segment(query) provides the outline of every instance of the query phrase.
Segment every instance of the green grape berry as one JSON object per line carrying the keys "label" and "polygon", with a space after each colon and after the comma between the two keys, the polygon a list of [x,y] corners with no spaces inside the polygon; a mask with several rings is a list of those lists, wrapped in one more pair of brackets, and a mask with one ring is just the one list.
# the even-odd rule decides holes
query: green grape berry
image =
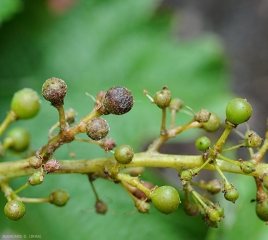
{"label": "green grape berry", "polygon": [[39,111],[41,103],[41,101],[37,92],[29,88],[25,88],[16,92],[13,97],[11,103],[11,108],[15,113],[16,114],[18,119],[28,119],[32,118],[37,115]]}
{"label": "green grape berry", "polygon": [[218,130],[220,126],[220,120],[218,116],[214,113],[211,113],[210,117],[208,121],[203,123],[203,126],[202,126],[205,131],[210,132],[214,132]]}
{"label": "green grape berry", "polygon": [[42,183],[44,179],[44,173],[40,171],[33,174],[33,175],[29,177],[28,182],[33,186],[38,185]]}
{"label": "green grape berry", "polygon": [[268,220],[268,200],[266,197],[266,199],[259,201],[257,201],[255,210],[258,217],[263,221],[267,222]]}
{"label": "green grape berry", "polygon": [[208,137],[204,136],[200,137],[196,140],[195,145],[198,150],[204,152],[202,151],[206,151],[209,148],[211,143]]}
{"label": "green grape berry", "polygon": [[132,148],[128,145],[123,145],[119,146],[116,150],[115,149],[114,156],[118,163],[123,164],[127,164],[131,162],[134,156],[134,152]]}
{"label": "green grape berry", "polygon": [[180,176],[181,180],[187,181],[191,181],[191,179],[192,179],[194,174],[192,170],[190,169],[191,170],[186,170],[182,171]]}
{"label": "green grape berry", "polygon": [[102,118],[98,117],[96,117],[92,119],[86,124],[86,134],[93,140],[98,140],[102,139],[106,137],[110,129],[108,124],[106,120]]}
{"label": "green grape berry", "polygon": [[220,213],[217,209],[213,208],[212,208],[207,212],[209,213],[207,213],[210,220],[214,222],[218,222],[221,218],[220,217]]}
{"label": "green grape berry", "polygon": [[20,127],[16,127],[8,131],[8,132],[4,140],[4,146],[5,146],[17,152],[21,152],[26,150],[29,146],[30,142],[30,136],[28,132],[24,128]]}
{"label": "green grape berry", "polygon": [[151,197],[152,202],[156,209],[162,213],[167,214],[169,214],[175,211],[179,205],[180,203],[180,199],[178,191],[174,188],[170,186],[162,186],[160,187],[155,189],[152,193],[152,199]]}
{"label": "green grape berry", "polygon": [[239,197],[239,193],[236,188],[233,188],[235,187],[231,184],[227,183],[224,186],[224,197],[225,199],[234,203],[235,203],[235,202],[238,198]]}
{"label": "green grape berry", "polygon": [[105,95],[103,105],[105,109],[105,113],[109,113],[117,115],[121,115],[126,113],[130,111],[133,107],[134,101],[133,97],[131,93],[127,88],[120,86],[116,86],[111,88],[110,88]]}
{"label": "green grape berry", "polygon": [[58,78],[53,77],[46,80],[42,87],[42,92],[43,96],[47,101],[51,102],[52,105],[56,107],[56,106],[60,106],[64,104],[64,98],[67,92],[67,85],[63,80]]}
{"label": "green grape berry", "polygon": [[171,110],[175,110],[177,112],[183,107],[183,103],[181,99],[175,98],[173,100],[172,98],[169,104],[169,109]]}
{"label": "green grape berry", "polygon": [[50,196],[50,203],[51,203],[55,205],[60,207],[65,206],[68,201],[70,197],[68,193],[66,191],[62,190],[56,190],[58,191],[53,191]]}
{"label": "green grape berry", "polygon": [[159,108],[163,109],[168,107],[171,101],[171,94],[170,90],[169,90],[165,87],[160,91],[156,92],[154,96],[154,101],[157,105]]}
{"label": "green grape berry", "polygon": [[25,215],[26,211],[25,206],[20,200],[15,199],[6,203],[5,207],[4,208],[4,212],[7,217],[11,220],[12,220],[16,221],[20,219]]}
{"label": "green grape berry", "polygon": [[226,119],[230,122],[237,125],[245,122],[251,117],[252,113],[252,108],[250,104],[248,103],[246,99],[239,98],[235,98],[229,102],[226,108]]}
{"label": "green grape berry", "polygon": [[243,172],[247,174],[254,172],[256,170],[256,166],[253,162],[249,161],[247,161],[240,164],[242,165],[240,167]]}

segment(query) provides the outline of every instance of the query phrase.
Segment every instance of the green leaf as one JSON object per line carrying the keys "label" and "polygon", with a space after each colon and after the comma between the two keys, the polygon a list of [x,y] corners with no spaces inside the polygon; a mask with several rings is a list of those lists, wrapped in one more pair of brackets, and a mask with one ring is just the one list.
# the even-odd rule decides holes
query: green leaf
{"label": "green leaf", "polygon": [[2,23],[2,22],[6,21],[12,18],[13,15],[21,10],[22,6],[22,1],[20,0],[1,0],[0,3],[0,27]]}

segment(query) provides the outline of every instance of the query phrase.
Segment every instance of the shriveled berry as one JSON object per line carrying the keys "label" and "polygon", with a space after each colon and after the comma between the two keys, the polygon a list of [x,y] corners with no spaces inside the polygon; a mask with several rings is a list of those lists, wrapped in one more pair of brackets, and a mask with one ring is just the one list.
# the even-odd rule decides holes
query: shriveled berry
{"label": "shriveled berry", "polygon": [[60,207],[65,206],[68,201],[70,197],[68,193],[66,191],[62,190],[56,190],[58,191],[53,191],[50,196],[50,203],[51,203],[55,205]]}
{"label": "shriveled berry", "polygon": [[102,200],[98,199],[95,204],[95,209],[97,213],[101,214],[105,214],[107,212],[108,208],[107,206]]}
{"label": "shriveled berry", "polygon": [[86,124],[86,132],[89,137],[94,140],[98,140],[102,139],[106,137],[110,129],[108,124],[106,120],[102,118],[98,117],[96,117],[92,119]]}
{"label": "shriveled berry", "polygon": [[245,146],[245,147],[252,148],[256,148],[260,147],[261,143],[262,145],[263,140],[257,133],[253,131],[250,131],[246,133]]}
{"label": "shriveled berry", "polygon": [[103,139],[102,138],[100,145],[106,152],[113,150],[114,147],[116,147],[116,143],[115,142],[112,138],[108,137],[107,137]]}
{"label": "shriveled berry", "polygon": [[6,203],[5,207],[4,208],[4,212],[7,217],[11,220],[12,220],[16,221],[20,219],[25,215],[26,211],[25,206],[20,200],[15,199]]}
{"label": "shriveled berry", "polygon": [[140,213],[148,213],[150,208],[150,204],[147,202],[143,200],[137,200],[135,204],[135,205],[137,209]]}
{"label": "shriveled berry", "polygon": [[109,89],[106,94],[105,97],[103,105],[105,109],[105,111],[111,114],[120,115],[124,114],[128,112],[132,109],[134,102],[133,96],[132,96],[131,92],[127,88],[120,86],[116,86]]}
{"label": "shriveled berry", "polygon": [[202,151],[206,151],[209,148],[211,143],[208,137],[204,136],[200,137],[196,140],[195,145],[198,150],[204,152]]}
{"label": "shriveled berry", "polygon": [[251,117],[252,113],[252,108],[250,104],[248,103],[246,99],[239,98],[235,98],[229,102],[226,108],[226,117],[228,121],[234,124],[240,124],[245,122]]}
{"label": "shriveled berry", "polygon": [[17,152],[21,152],[26,150],[29,146],[30,142],[30,136],[28,132],[24,128],[20,127],[16,127],[8,131],[8,132],[4,140],[4,141],[3,145]]}
{"label": "shriveled berry", "polygon": [[67,109],[65,113],[65,115],[66,121],[70,124],[75,122],[75,118],[77,115],[77,113],[74,109],[70,108],[71,109]]}
{"label": "shriveled berry", "polygon": [[218,116],[214,113],[211,113],[209,120],[207,122],[203,123],[203,129],[208,132],[214,132],[218,130],[220,126],[220,120]]}
{"label": "shriveled berry", "polygon": [[123,145],[119,146],[116,150],[115,149],[114,156],[118,163],[123,164],[127,164],[131,162],[134,156],[134,152],[132,148],[128,145]]}
{"label": "shriveled berry", "polygon": [[160,91],[156,92],[154,96],[154,101],[157,105],[159,108],[163,109],[168,107],[171,101],[171,94],[170,90],[165,87]]}
{"label": "shriveled berry", "polygon": [[60,168],[60,166],[59,161],[54,158],[53,158],[49,160],[44,164],[42,166],[45,173],[53,173],[59,170]]}
{"label": "shriveled berry", "polygon": [[67,92],[67,85],[63,80],[58,78],[53,77],[46,80],[42,87],[42,93],[44,98],[48,101],[54,106],[58,106],[63,105],[64,101],[64,98]]}
{"label": "shriveled berry", "polygon": [[197,205],[195,203],[187,201],[185,201],[184,205],[184,209],[185,213],[189,216],[197,216],[199,214],[199,210]]}
{"label": "shriveled berry", "polygon": [[[146,194],[139,189],[136,188],[133,193],[134,196],[141,200],[145,200],[145,199],[150,200],[148,199],[147,198]],[[146,188],[151,189],[155,186],[150,182],[145,181],[141,183],[146,187]]]}
{"label": "shriveled berry", "polygon": [[204,109],[201,109],[195,116],[195,121],[202,123],[208,122],[210,118],[211,114],[208,110]]}
{"label": "shriveled berry", "polygon": [[34,156],[29,159],[29,164],[32,168],[37,169],[41,167],[43,159],[42,156],[38,155],[36,156]]}
{"label": "shriveled berry", "polygon": [[39,111],[41,103],[41,101],[37,92],[29,88],[25,88],[16,92],[13,97],[11,103],[11,108],[15,113],[17,115],[18,119],[28,119],[32,118],[37,115]]}
{"label": "shriveled berry", "polygon": [[215,194],[221,191],[221,185],[219,180],[215,179],[214,179],[210,181],[206,184],[206,189],[209,193],[214,194]]}
{"label": "shriveled berry", "polygon": [[170,186],[162,186],[160,187],[155,189],[152,193],[152,199],[151,197],[152,202],[156,209],[162,213],[167,214],[169,214],[175,211],[179,205],[180,203],[180,199],[178,191],[174,188]]}

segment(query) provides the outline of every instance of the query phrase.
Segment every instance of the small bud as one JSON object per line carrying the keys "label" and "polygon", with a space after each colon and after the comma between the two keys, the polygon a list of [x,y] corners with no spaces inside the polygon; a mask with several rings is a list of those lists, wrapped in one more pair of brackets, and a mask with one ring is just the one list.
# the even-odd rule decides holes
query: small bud
{"label": "small bud", "polygon": [[107,92],[105,96],[104,102],[103,104],[105,108],[105,112],[112,113],[110,114],[120,115],[124,114],[128,112],[132,109],[134,101],[131,92],[127,88],[120,86],[117,86],[110,88]]}
{"label": "small bud", "polygon": [[159,108],[163,109],[168,107],[171,101],[171,94],[170,89],[169,91],[167,87],[165,87],[160,91],[156,92],[154,96],[154,101],[157,105]]}
{"label": "small bud", "polygon": [[62,80],[58,78],[53,77],[51,78],[46,80],[44,84],[43,83],[42,92],[43,96],[46,100],[51,102],[52,105],[56,107],[64,104],[64,98],[66,94],[67,90],[67,84]]}
{"label": "small bud", "polygon": [[75,121],[75,117],[77,116],[77,112],[73,109],[71,108],[67,110],[66,109],[65,116],[66,120],[68,123],[69,124],[74,123]]}
{"label": "small bud", "polygon": [[220,213],[217,209],[211,208],[207,213],[207,214],[209,218],[212,222],[216,222],[220,221],[221,217],[220,219]]}
{"label": "small bud", "polygon": [[[133,193],[134,196],[141,200],[145,200],[146,199],[148,200],[147,203],[150,200],[148,199],[147,198],[146,194],[139,189],[136,188]],[[154,185],[150,182],[145,181],[141,183],[147,188],[151,190],[152,188],[153,190]]]}
{"label": "small bud", "polygon": [[252,148],[256,148],[260,147],[261,143],[262,145],[263,140],[257,133],[253,131],[250,131],[246,133],[245,146],[245,147]]}
{"label": "small bud", "polygon": [[43,173],[39,171],[39,172],[34,173],[28,180],[29,183],[33,186],[38,185],[42,183],[44,179],[44,175]]}
{"label": "small bud", "polygon": [[49,173],[53,173],[59,170],[60,168],[60,166],[59,161],[54,158],[53,158],[49,160],[44,164],[42,165],[44,172],[48,174]]}
{"label": "small bud", "polygon": [[32,168],[37,169],[41,167],[43,159],[40,155],[36,155],[38,156],[34,156],[29,159],[29,164]]}
{"label": "small bud", "polygon": [[259,201],[258,200],[256,204],[256,208],[255,210],[258,217],[263,221],[267,222],[268,220],[268,198],[265,198]]}
{"label": "small bud", "polygon": [[245,161],[247,162],[242,162],[240,166],[241,170],[245,173],[248,174],[254,172],[256,170],[256,166],[253,162],[249,161]]}
{"label": "small bud", "polygon": [[88,136],[89,137],[94,140],[98,140],[102,139],[106,137],[110,129],[108,124],[106,120],[102,118],[98,117],[96,117],[92,119],[86,124],[86,132]]}
{"label": "small bud", "polygon": [[199,122],[200,123],[204,123],[209,121],[211,114],[208,110],[204,109],[201,109],[195,116],[195,121]]}
{"label": "small bud", "polygon": [[224,186],[224,191],[223,189],[224,194],[224,198],[227,200],[233,202],[234,204],[237,199],[238,199],[239,195],[238,191],[235,189],[233,185],[229,183],[225,183]]}
{"label": "small bud", "polygon": [[190,170],[184,170],[183,173],[182,171],[180,176],[181,180],[187,181],[191,181],[191,180],[193,177],[193,172],[190,168]]}

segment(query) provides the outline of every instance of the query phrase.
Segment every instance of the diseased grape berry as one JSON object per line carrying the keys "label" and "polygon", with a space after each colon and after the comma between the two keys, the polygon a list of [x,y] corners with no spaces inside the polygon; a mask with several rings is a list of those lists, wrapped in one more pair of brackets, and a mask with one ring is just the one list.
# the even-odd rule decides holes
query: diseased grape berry
{"label": "diseased grape berry", "polygon": [[211,114],[208,110],[204,109],[201,109],[195,116],[195,121],[199,122],[200,123],[204,123],[209,121]]}
{"label": "diseased grape berry", "polygon": [[154,101],[157,105],[159,108],[163,109],[168,107],[171,101],[171,94],[170,90],[167,89],[167,87],[165,87],[160,91],[156,92],[154,96]]}
{"label": "diseased grape berry", "polygon": [[100,145],[106,152],[113,150],[114,147],[116,147],[116,143],[115,142],[112,138],[108,137],[107,137],[103,139],[102,138]]}
{"label": "diseased grape berry", "polygon": [[102,200],[98,199],[95,204],[95,209],[97,213],[101,214],[105,214],[107,212],[108,208],[107,206]]}
{"label": "diseased grape berry", "polygon": [[47,101],[51,102],[52,105],[56,107],[64,104],[64,98],[67,92],[67,85],[63,80],[58,78],[53,77],[46,80],[42,87],[42,92],[43,96]]}
{"label": "diseased grape berry", "polygon": [[119,146],[116,150],[115,149],[114,156],[118,163],[123,164],[127,164],[131,162],[134,156],[134,152],[132,148],[128,145],[123,145]]}
{"label": "diseased grape berry", "polygon": [[232,123],[237,125],[246,122],[251,117],[252,113],[252,108],[250,104],[248,103],[246,99],[239,98],[235,98],[229,102],[226,108],[226,117],[228,121]]}
{"label": "diseased grape berry", "polygon": [[263,140],[257,133],[253,131],[248,131],[250,132],[246,132],[245,147],[252,148],[256,148],[260,147],[261,143],[262,145]]}
{"label": "diseased grape berry", "polygon": [[25,215],[26,211],[25,206],[20,200],[15,199],[6,203],[5,207],[4,208],[4,212],[7,217],[11,220],[12,220],[16,221],[20,219]]}
{"label": "diseased grape berry", "polygon": [[48,174],[49,173],[53,173],[59,170],[60,168],[60,166],[59,161],[54,158],[53,158],[49,160],[44,164],[42,165],[44,172]]}
{"label": "diseased grape berry", "polygon": [[198,150],[204,152],[202,151],[206,151],[209,148],[211,143],[210,142],[209,138],[205,136],[201,136],[203,137],[200,137],[196,140],[195,145]]}
{"label": "diseased grape berry", "polygon": [[38,155],[36,156],[34,156],[29,159],[29,164],[32,168],[37,169],[41,167],[43,159],[42,156]]}
{"label": "diseased grape berry", "polygon": [[32,118],[37,115],[39,111],[41,103],[41,101],[37,92],[29,88],[25,88],[16,92],[13,97],[11,103],[11,108],[15,113],[16,114],[18,119],[28,119]]}
{"label": "diseased grape berry", "polygon": [[68,193],[66,191],[62,190],[56,190],[58,191],[53,191],[50,196],[50,203],[51,203],[55,205],[60,207],[65,206],[68,201],[70,197]]}
{"label": "diseased grape berry", "polygon": [[202,126],[205,131],[210,132],[214,132],[218,130],[220,126],[220,120],[218,116],[214,113],[211,113],[209,120],[207,122],[203,123],[203,126]]}
{"label": "diseased grape berry", "polygon": [[8,132],[4,140],[4,141],[3,145],[17,152],[21,152],[26,150],[29,146],[30,142],[30,136],[28,132],[24,128],[20,127],[16,127],[8,131]]}
{"label": "diseased grape berry", "polygon": [[134,100],[130,90],[122,86],[116,86],[111,88],[107,91],[107,92],[104,99],[103,105],[105,109],[104,113],[105,112],[110,113],[110,114],[121,115],[126,113],[130,111],[133,106]]}
{"label": "diseased grape berry", "polygon": [[108,124],[106,120],[102,118],[98,117],[96,117],[92,119],[86,124],[86,133],[88,136],[89,137],[94,140],[98,140],[102,139],[106,137],[110,129]]}
{"label": "diseased grape berry", "polygon": [[152,196],[151,198],[152,202],[156,209],[162,213],[167,214],[169,214],[175,211],[179,205],[180,203],[180,199],[178,191],[174,188],[170,186],[162,186],[158,188],[157,188],[152,192]]}

